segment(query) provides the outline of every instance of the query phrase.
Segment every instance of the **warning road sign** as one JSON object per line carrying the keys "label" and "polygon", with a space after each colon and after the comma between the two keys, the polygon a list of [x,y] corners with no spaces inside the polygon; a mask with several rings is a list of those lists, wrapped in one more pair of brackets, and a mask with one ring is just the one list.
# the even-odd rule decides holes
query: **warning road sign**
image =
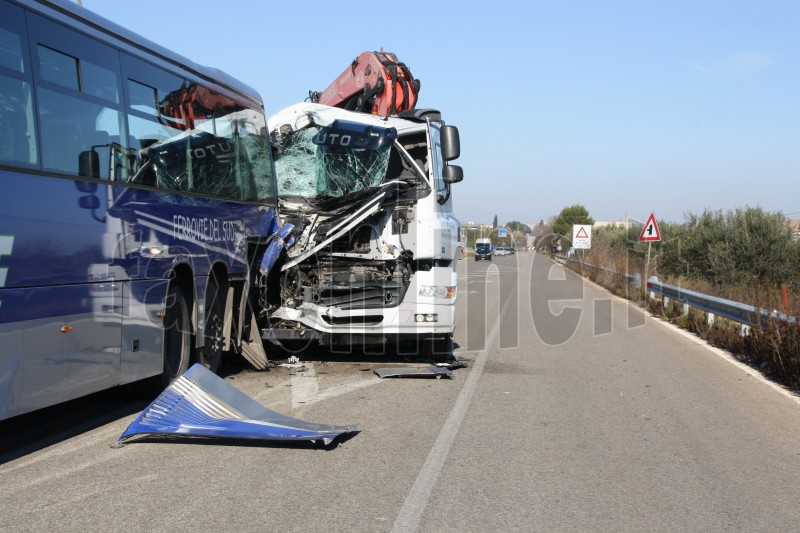
{"label": "warning road sign", "polygon": [[661,240],[660,233],[655,218],[654,213],[651,213],[648,218],[640,234],[639,239],[640,242],[655,242]]}
{"label": "warning road sign", "polygon": [[591,249],[591,235],[592,225],[573,225],[573,232],[572,247],[576,249]]}

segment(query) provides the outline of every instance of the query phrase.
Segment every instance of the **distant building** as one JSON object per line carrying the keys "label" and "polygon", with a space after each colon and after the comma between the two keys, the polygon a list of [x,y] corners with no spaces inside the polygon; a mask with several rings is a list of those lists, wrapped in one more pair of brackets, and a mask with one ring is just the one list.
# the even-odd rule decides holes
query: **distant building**
{"label": "distant building", "polygon": [[612,221],[594,221],[593,228],[611,227],[616,226],[623,228],[627,228],[631,227],[635,224],[638,224],[634,221],[629,219],[628,220]]}
{"label": "distant building", "polygon": [[461,224],[462,238],[462,243],[472,243],[476,238],[489,237],[493,230],[492,225],[469,221]]}
{"label": "distant building", "polygon": [[786,223],[791,229],[795,240],[800,240],[800,220],[794,219],[786,220]]}

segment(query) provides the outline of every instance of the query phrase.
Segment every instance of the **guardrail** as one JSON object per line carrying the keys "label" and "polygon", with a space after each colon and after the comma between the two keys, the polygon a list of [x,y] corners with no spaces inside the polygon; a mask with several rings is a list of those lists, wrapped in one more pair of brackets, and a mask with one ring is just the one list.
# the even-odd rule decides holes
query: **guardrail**
{"label": "guardrail", "polygon": [[625,277],[624,278],[628,284],[632,284],[637,289],[642,288],[641,279],[641,274],[637,273],[631,274],[618,272],[609,268],[583,262],[577,259],[571,258],[565,255],[553,255],[554,259],[561,264],[573,263],[578,264],[583,268],[590,268],[608,273],[615,276]]}
{"label": "guardrail", "polygon": [[[720,316],[739,323],[746,327],[750,327],[755,325],[762,326],[769,320],[776,320],[789,324],[793,324],[797,321],[796,317],[750,305],[705,294],[660,282],[657,277],[653,276],[647,280],[647,288],[651,299],[655,299],[655,294],[662,295],[662,305],[665,307],[669,305],[670,298],[684,304],[684,314],[688,314],[688,307],[694,307],[707,312],[707,323],[712,325],[716,316]],[[743,328],[743,333],[747,332]]]}
{"label": "guardrail", "polygon": [[[797,317],[780,313],[776,310],[769,310],[742,303],[713,296],[660,282],[657,277],[653,276],[647,280],[646,288],[649,293],[650,299],[655,299],[656,293],[662,297],[662,306],[666,308],[672,300],[683,304],[683,314],[688,314],[690,306],[706,312],[707,324],[712,325],[717,316],[726,318],[742,325],[742,335],[747,334],[749,328],[756,325],[762,327],[770,320],[777,320],[786,324],[793,324],[797,323]],[[608,268],[590,264],[562,255],[553,255],[554,259],[561,264],[575,263],[585,267],[597,269],[619,276],[624,276],[627,282],[632,284],[637,288],[641,288],[641,275],[621,273]]]}

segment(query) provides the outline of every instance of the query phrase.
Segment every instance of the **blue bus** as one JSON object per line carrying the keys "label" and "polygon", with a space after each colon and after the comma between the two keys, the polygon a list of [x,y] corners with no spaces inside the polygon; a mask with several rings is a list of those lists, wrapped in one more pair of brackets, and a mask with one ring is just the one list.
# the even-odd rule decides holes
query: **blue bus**
{"label": "blue bus", "polygon": [[277,227],[275,178],[262,100],[256,91],[216,69],[200,66],[66,0],[0,0],[0,327],[0,420],[140,379],[163,387],[197,361],[216,371],[223,356],[247,341],[251,266],[257,265]]}

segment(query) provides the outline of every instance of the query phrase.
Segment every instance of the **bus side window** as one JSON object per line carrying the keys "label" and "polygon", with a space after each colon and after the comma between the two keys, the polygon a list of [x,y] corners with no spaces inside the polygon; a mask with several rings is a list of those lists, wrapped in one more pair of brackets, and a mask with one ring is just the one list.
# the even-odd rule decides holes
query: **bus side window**
{"label": "bus side window", "polygon": [[[23,83],[0,76],[0,160],[28,166],[36,163],[35,135],[33,134],[32,107],[30,100],[30,90],[28,85]],[[25,96],[21,98],[8,98],[15,92]],[[7,85],[15,86],[12,90],[6,90]],[[16,101],[22,101],[23,105],[16,104]]]}
{"label": "bus side window", "polygon": [[[42,147],[42,161],[44,169],[62,173],[106,179],[125,180],[127,176],[127,165],[119,165],[120,156],[126,146],[111,142],[112,137],[124,140],[121,134],[123,123],[121,96],[121,76],[119,70],[119,55],[117,51],[41,17],[32,14],[28,17],[32,50]],[[97,165],[88,165],[86,161],[97,161]]]}
{"label": "bus side window", "polygon": [[25,33],[25,22],[22,10],[4,1],[0,6],[0,163],[26,167],[36,166],[38,159],[31,84],[32,77],[27,48],[27,37]]}

